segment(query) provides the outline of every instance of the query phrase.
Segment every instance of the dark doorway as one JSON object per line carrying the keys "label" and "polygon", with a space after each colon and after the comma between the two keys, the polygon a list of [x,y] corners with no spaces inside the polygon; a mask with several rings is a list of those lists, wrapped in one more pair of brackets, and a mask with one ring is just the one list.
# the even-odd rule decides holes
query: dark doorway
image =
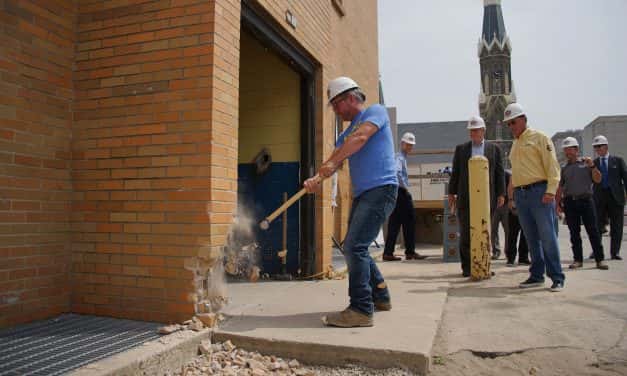
{"label": "dark doorway", "polygon": [[[267,180],[277,181],[272,175],[287,179],[286,186],[280,187],[282,192],[295,193],[301,186],[301,182],[315,173],[315,120],[314,116],[315,100],[314,92],[315,82],[315,64],[298,46],[283,36],[279,28],[267,20],[273,20],[263,9],[257,9],[253,2],[244,0],[242,4],[241,31],[241,41],[249,46],[249,50],[241,52],[241,56],[261,57],[261,59],[277,59],[281,62],[275,64],[277,75],[266,89],[264,100],[255,95],[264,95],[263,90],[247,89],[246,98],[240,98],[240,107],[245,100],[244,109],[240,108],[240,113],[246,116],[255,111],[252,103],[284,106],[275,113],[279,118],[273,125],[283,129],[267,128],[255,135],[277,132],[271,143],[280,144],[270,154],[273,160],[272,168],[268,170]],[[288,234],[287,238],[296,249],[287,249],[294,254],[288,257],[288,273],[306,276],[313,274],[315,267],[315,208],[313,195],[307,195],[288,212],[288,228],[298,222],[297,234]],[[276,259],[271,262],[273,252],[280,248],[280,236],[277,245],[277,236],[264,235],[274,239],[268,240],[267,249],[261,249],[267,274],[278,273]],[[240,140],[252,146],[239,152],[257,153],[265,140],[242,140],[245,135],[240,135]],[[270,228],[270,234],[280,234],[281,218]],[[275,198],[269,201],[266,216],[279,205]],[[250,64],[260,64],[255,61],[244,61],[242,57],[239,65],[245,69],[252,68]],[[265,49],[270,56],[263,56],[258,47]],[[240,94],[246,83],[240,78]],[[254,120],[240,118],[240,127],[243,121],[254,122]],[[269,191],[267,183],[259,192]],[[249,154],[239,162],[249,162]],[[240,179],[239,184],[248,184]],[[293,178],[288,178],[290,174],[295,174]],[[289,67],[289,73],[284,67]],[[299,145],[294,145],[296,139]]]}

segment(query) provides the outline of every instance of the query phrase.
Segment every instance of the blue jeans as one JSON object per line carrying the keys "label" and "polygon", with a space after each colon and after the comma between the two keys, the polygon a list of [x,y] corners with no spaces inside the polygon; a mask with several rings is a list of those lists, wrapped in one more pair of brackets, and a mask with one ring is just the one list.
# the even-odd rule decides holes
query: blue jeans
{"label": "blue jeans", "polygon": [[351,210],[348,229],[344,244],[344,255],[349,273],[349,286],[350,308],[370,316],[374,311],[373,301],[390,301],[390,293],[384,284],[384,279],[369,252],[368,247],[376,238],[384,222],[394,208],[397,195],[397,185],[384,185],[364,192],[353,200]]}
{"label": "blue jeans", "polygon": [[526,238],[531,256],[530,279],[540,281],[544,280],[544,271],[555,282],[562,282],[566,279],[561,268],[559,248],[557,236],[557,222],[554,202],[549,204],[542,203],[542,198],[546,190],[546,183],[533,186],[527,189],[514,188],[514,197],[518,211],[519,221]]}

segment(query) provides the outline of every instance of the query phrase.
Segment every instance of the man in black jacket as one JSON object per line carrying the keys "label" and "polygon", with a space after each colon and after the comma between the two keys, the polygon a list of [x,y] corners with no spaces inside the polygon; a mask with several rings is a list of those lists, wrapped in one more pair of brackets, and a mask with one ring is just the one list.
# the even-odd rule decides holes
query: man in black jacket
{"label": "man in black jacket", "polygon": [[625,162],[621,157],[609,155],[607,138],[601,134],[594,137],[592,145],[598,157],[594,161],[595,165],[601,173],[602,177],[601,182],[594,184],[594,199],[597,211],[597,217],[599,221],[599,228],[603,228],[601,221],[607,216],[610,223],[610,236],[611,240],[610,247],[611,259],[616,260],[623,260],[619,254],[623,233],[625,197],[627,185],[627,167]]}
{"label": "man in black jacket", "polygon": [[505,185],[502,153],[499,147],[495,144],[485,141],[485,122],[481,117],[475,116],[469,120],[467,129],[469,129],[471,141],[458,145],[455,151],[453,161],[453,168],[449,183],[448,202],[451,213],[457,208],[457,215],[459,224],[460,238],[459,246],[462,270],[462,275],[466,277],[470,276],[471,261],[470,256],[470,221],[468,179],[468,161],[472,156],[479,155],[485,156],[488,160],[489,164],[490,206],[491,215],[497,207],[501,207],[504,203]]}

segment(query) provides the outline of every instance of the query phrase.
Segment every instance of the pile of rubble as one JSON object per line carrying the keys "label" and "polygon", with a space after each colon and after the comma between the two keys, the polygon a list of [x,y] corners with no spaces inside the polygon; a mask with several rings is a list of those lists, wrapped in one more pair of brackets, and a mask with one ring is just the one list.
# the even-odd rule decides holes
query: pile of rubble
{"label": "pile of rubble", "polygon": [[254,229],[255,223],[241,208],[239,213],[235,216],[233,225],[227,235],[226,243],[224,249],[224,271],[231,276],[256,282],[260,276],[261,249],[256,242]]}
{"label": "pile of rubble", "polygon": [[282,375],[315,376],[314,372],[301,366],[297,360],[285,360],[272,356],[264,356],[256,352],[249,352],[242,349],[238,349],[229,341],[213,344],[208,340],[204,340],[200,345],[198,351],[202,354],[186,365],[178,372],[174,375],[186,376],[205,375],[221,375],[228,376],[245,375],[249,376]]}
{"label": "pile of rubble", "polygon": [[398,376],[412,375],[408,372],[400,369],[373,370],[357,366],[350,366],[338,368],[304,366],[294,359],[287,360],[274,356],[262,355],[257,352],[249,352],[235,347],[230,341],[212,344],[209,340],[204,340],[198,348],[201,355],[182,367],[180,371],[174,374],[178,376],[198,376],[203,375],[244,376],[319,376],[326,375],[349,376],[381,376],[385,375]]}
{"label": "pile of rubble", "polygon": [[181,324],[174,324],[163,326],[158,329],[158,333],[163,335],[167,335],[183,330],[187,330],[200,331],[206,328],[214,328],[218,323],[218,322],[223,320],[224,318],[221,314],[211,313],[199,313],[191,319],[186,321]]}

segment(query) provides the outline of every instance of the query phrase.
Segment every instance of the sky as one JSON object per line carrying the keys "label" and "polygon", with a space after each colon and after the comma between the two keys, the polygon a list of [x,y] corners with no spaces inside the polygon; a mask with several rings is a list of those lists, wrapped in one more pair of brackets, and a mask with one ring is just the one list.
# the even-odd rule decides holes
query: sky
{"label": "sky", "polygon": [[[518,101],[527,113],[530,126],[543,131],[551,137],[555,132],[571,129],[582,129],[599,115],[627,114],[627,0],[501,0],[506,31],[512,44],[512,77]],[[478,96],[480,88],[479,63],[477,48],[482,29],[484,0],[378,0],[379,66],[386,105],[397,107],[398,122],[417,122],[465,120],[478,113]]]}

